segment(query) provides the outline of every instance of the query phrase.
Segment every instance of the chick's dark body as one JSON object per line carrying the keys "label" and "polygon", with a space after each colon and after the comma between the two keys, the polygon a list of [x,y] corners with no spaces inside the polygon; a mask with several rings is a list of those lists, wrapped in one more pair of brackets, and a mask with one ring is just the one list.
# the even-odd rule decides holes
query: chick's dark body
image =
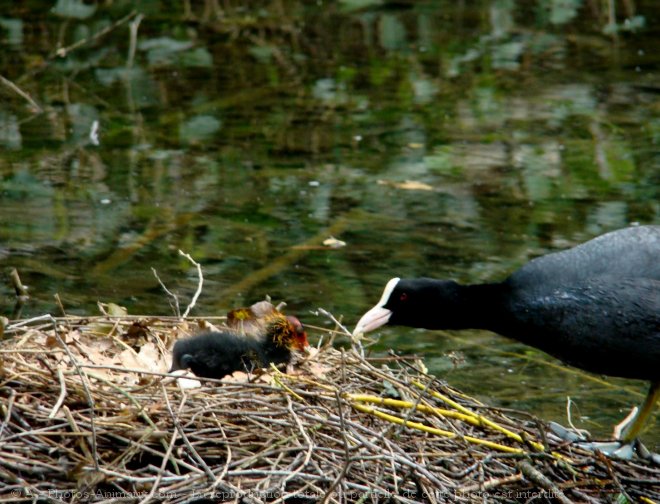
{"label": "chick's dark body", "polygon": [[236,371],[251,371],[257,367],[267,367],[271,362],[276,364],[287,363],[291,360],[291,352],[287,347],[277,345],[270,341],[260,341],[229,332],[220,332],[210,331],[201,333],[191,337],[177,341],[173,350],[173,361],[171,371],[182,369],[191,369],[196,376],[220,379]]}

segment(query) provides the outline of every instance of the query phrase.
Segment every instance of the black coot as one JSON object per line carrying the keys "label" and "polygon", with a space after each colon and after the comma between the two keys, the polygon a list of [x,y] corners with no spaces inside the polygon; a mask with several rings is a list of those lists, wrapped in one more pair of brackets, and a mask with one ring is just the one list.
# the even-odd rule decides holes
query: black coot
{"label": "black coot", "polygon": [[636,437],[660,396],[660,226],[638,226],[611,232],[568,250],[554,253],[534,259],[499,283],[461,285],[452,281],[423,278],[413,279],[393,279],[389,281],[378,304],[362,316],[355,329],[354,334],[367,332],[386,324],[431,329],[486,329],[517,340],[542,350],[574,366],[591,372],[651,381],[651,388],[634,421],[627,428],[622,440],[630,441]]}

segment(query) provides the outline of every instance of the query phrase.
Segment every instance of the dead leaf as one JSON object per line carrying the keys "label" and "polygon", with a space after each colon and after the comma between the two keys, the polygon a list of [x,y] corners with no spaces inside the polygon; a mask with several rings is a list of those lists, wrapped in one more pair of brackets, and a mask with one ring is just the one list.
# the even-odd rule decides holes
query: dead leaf
{"label": "dead leaf", "polygon": [[305,366],[305,370],[311,374],[316,377],[321,378],[325,377],[333,369],[328,366],[322,365],[316,362],[312,362]]}
{"label": "dead leaf", "polygon": [[149,333],[149,329],[147,325],[144,321],[136,321],[127,328],[126,332],[123,336],[128,343],[133,346],[138,346],[144,343],[147,339]]}
{"label": "dead leaf", "polygon": [[341,248],[346,246],[346,242],[337,239],[331,236],[327,239],[323,241],[323,245],[330,248]]}
{"label": "dead leaf", "polygon": [[408,190],[415,190],[432,191],[435,189],[431,185],[421,182],[416,181],[408,180],[401,182],[392,181],[384,180],[378,180],[378,185],[384,185],[395,188],[399,189]]}
{"label": "dead leaf", "polygon": [[108,316],[113,316],[120,317],[125,316],[129,313],[126,308],[121,306],[114,303],[104,303],[98,302],[97,304],[102,314]]}
{"label": "dead leaf", "polygon": [[91,322],[86,328],[87,335],[88,334],[100,337],[105,337],[110,335],[113,331],[115,327],[115,324],[107,322]]}
{"label": "dead leaf", "polygon": [[131,369],[139,369],[140,365],[137,355],[135,351],[129,348],[127,348],[120,352],[116,357],[120,366]]}
{"label": "dead leaf", "polygon": [[[199,320],[196,327],[192,327],[187,330],[182,330],[183,335],[189,335],[196,332],[209,330],[207,331],[221,332],[223,328],[220,328],[214,324],[206,320]],[[174,338],[177,339],[179,338]]]}
{"label": "dead leaf", "polygon": [[310,346],[307,350],[307,352],[308,358],[312,358],[316,356],[319,352],[319,349],[314,347],[312,347]]}
{"label": "dead leaf", "polygon": [[223,377],[223,380],[232,383],[245,383],[249,381],[250,376],[246,372],[240,371],[236,371],[230,375]]}
{"label": "dead leaf", "polygon": [[140,369],[144,369],[148,371],[157,372],[163,372],[163,368],[167,366],[162,365],[161,355],[156,346],[153,342],[146,342],[140,349],[138,356],[138,360],[141,364]]}
{"label": "dead leaf", "polygon": [[194,376],[192,373],[186,370],[178,370],[171,373],[182,377],[176,379],[178,385],[182,390],[186,390],[196,388],[201,388],[202,385],[200,381],[193,378],[189,378],[186,376]]}

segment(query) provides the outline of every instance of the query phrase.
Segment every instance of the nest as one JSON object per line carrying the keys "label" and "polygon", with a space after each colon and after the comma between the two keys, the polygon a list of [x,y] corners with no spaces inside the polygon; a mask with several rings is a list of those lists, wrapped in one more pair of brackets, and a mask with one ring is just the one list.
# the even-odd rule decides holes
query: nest
{"label": "nest", "polygon": [[[46,318],[11,325],[0,345],[0,495],[15,502],[246,502],[610,502],[660,502],[660,470],[645,463],[613,460],[569,446],[546,433],[542,422],[524,415],[503,414],[425,374],[423,365],[416,358],[392,356],[365,359],[360,348],[338,351],[327,344],[286,372],[273,368],[258,374],[233,376],[224,380],[202,380],[197,388],[187,388],[192,381],[166,374],[171,344],[182,334],[196,330],[175,318]],[[326,339],[333,331],[316,329],[311,334]]]}

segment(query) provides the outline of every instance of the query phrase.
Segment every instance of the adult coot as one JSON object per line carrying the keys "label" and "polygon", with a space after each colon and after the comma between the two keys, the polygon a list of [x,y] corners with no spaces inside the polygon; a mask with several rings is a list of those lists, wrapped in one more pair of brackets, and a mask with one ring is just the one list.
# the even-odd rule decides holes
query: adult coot
{"label": "adult coot", "polygon": [[501,282],[475,285],[461,285],[453,281],[423,278],[411,279],[392,278],[387,284],[379,302],[361,318],[353,334],[365,333],[385,324],[431,329],[486,329],[517,340],[542,350],[573,366],[596,373],[651,381],[649,393],[634,419],[625,428],[621,439],[628,443],[636,438],[660,396],[660,226],[637,226],[608,233],[573,248],[534,259]]}
{"label": "adult coot", "polygon": [[207,331],[179,341],[174,345],[171,372],[181,369],[191,369],[196,376],[211,378],[221,378],[236,371],[250,371],[256,367],[266,367],[271,363],[280,364],[289,363],[292,359],[292,350],[304,351],[308,346],[307,336],[301,323],[296,317],[284,315],[278,312],[278,314],[269,316],[261,334],[244,334],[231,329],[220,331]]}

